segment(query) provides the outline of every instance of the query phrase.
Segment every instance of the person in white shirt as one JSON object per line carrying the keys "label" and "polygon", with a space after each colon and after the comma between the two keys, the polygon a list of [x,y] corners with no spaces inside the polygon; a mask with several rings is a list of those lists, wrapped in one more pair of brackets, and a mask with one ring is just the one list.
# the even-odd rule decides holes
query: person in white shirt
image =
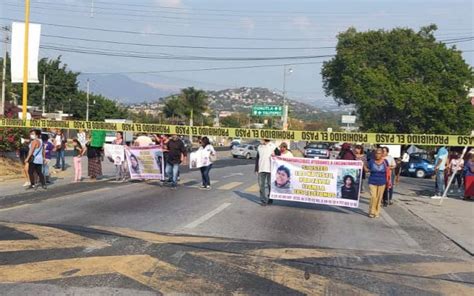
{"label": "person in white shirt", "polygon": [[288,149],[288,144],[286,142],[282,142],[279,147],[280,153],[280,154],[282,157],[286,157],[290,158],[294,157],[291,151],[289,150]]}
{"label": "person in white shirt", "polygon": [[389,154],[389,148],[387,147],[382,147],[383,152],[383,156],[391,171],[391,182],[392,186],[390,188],[386,188],[384,192],[383,199],[383,206],[385,207],[393,204],[392,197],[393,199],[393,190],[395,177],[395,173],[396,163],[394,158],[390,155]]}
{"label": "person in white shirt", "polygon": [[278,150],[275,144],[268,139],[264,139],[262,143],[257,150],[258,151],[256,160],[255,171],[258,175],[258,182],[260,190],[260,195],[261,205],[265,206],[273,202],[269,198],[271,182],[271,158]]}
{"label": "person in white shirt", "polygon": [[462,184],[462,174],[464,165],[464,161],[460,156],[458,152],[454,152],[452,158],[448,167],[447,166],[448,172],[448,176],[450,176],[454,174],[454,178],[453,185],[457,182],[458,192],[461,192]]}
{"label": "person in white shirt", "polygon": [[200,141],[201,146],[199,148],[203,154],[203,157],[208,158],[206,161],[209,164],[200,168],[202,179],[202,184],[201,189],[205,189],[210,190],[211,188],[210,178],[209,173],[216,158],[216,152],[213,146],[211,145],[208,137],[203,137]]}
{"label": "person in white shirt", "polygon": [[137,137],[134,143],[134,146],[144,147],[149,146],[154,143],[153,142],[152,139],[148,136],[144,134],[142,134]]}

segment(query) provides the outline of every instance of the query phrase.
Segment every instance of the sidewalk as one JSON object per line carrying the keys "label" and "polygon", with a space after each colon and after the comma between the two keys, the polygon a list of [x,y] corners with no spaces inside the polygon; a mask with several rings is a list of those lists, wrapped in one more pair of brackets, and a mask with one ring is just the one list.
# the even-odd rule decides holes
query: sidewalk
{"label": "sidewalk", "polygon": [[[52,188],[69,184],[73,181],[74,173],[73,161],[72,156],[65,156],[66,167],[65,171],[58,170],[53,168],[53,167],[56,162],[55,158],[51,162],[50,171],[53,184],[49,184],[47,188]],[[23,178],[17,179],[7,180],[0,182],[0,198],[9,195],[13,195],[20,194],[26,192],[26,187],[22,187],[26,180]],[[115,176],[115,168],[113,164],[106,159],[102,163],[102,169],[103,175],[102,179],[107,179]],[[87,181],[89,179],[87,176],[87,157],[84,157],[81,163],[82,165],[82,173],[83,181]]]}
{"label": "sidewalk", "polygon": [[419,190],[415,191],[400,185],[395,187],[395,191],[394,198],[396,203],[410,212],[423,220],[442,233],[448,238],[472,255],[474,255],[474,201],[469,201],[462,200],[462,197],[458,195],[443,199],[441,206],[439,200],[430,199],[431,191],[427,188],[421,191]]}

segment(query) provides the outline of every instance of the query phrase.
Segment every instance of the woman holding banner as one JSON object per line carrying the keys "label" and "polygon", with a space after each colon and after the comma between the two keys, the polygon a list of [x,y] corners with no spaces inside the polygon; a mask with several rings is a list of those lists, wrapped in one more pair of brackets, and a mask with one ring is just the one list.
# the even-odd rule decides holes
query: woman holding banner
{"label": "woman holding banner", "polygon": [[209,190],[211,189],[210,178],[209,173],[212,167],[213,163],[216,159],[216,152],[214,148],[210,143],[208,137],[203,137],[200,141],[201,145],[199,149],[201,152],[202,157],[206,158],[207,156],[208,160],[204,161],[204,163],[208,163],[208,165],[200,167],[201,174],[202,178],[202,186],[199,188]]}
{"label": "woman holding banner", "polygon": [[[123,154],[121,158],[117,157],[117,158],[112,161],[114,161],[115,169],[116,175],[115,173],[115,178],[117,182],[120,181],[125,181],[126,179],[126,172],[124,164],[124,160],[125,158]],[[112,144],[117,145],[124,145],[123,136],[123,132],[117,132],[116,135],[115,139],[113,140]]]}
{"label": "woman holding banner", "polygon": [[[354,151],[355,156],[356,160],[358,160],[362,161],[364,166],[367,166],[367,157],[364,153],[364,149],[362,145],[356,145]],[[366,177],[365,171],[363,171],[362,175],[362,179],[360,187],[361,187],[361,193],[365,192],[364,191],[364,187],[363,184]]]}
{"label": "woman holding banner", "polygon": [[365,167],[366,173],[370,173],[369,180],[368,182],[371,196],[369,206],[369,217],[374,218],[379,217],[380,213],[380,209],[383,196],[385,189],[391,187],[391,172],[390,168],[386,162],[383,157],[383,152],[382,148],[378,148],[374,155],[374,159],[371,159]]}

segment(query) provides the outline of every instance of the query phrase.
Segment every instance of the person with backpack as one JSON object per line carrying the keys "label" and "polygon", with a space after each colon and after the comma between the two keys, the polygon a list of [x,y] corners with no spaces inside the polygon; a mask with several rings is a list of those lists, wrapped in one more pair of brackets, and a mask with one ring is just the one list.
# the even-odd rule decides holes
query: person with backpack
{"label": "person with backpack", "polygon": [[202,186],[199,188],[210,190],[211,188],[210,178],[209,173],[211,169],[213,164],[216,160],[216,152],[213,146],[211,145],[208,137],[203,137],[200,141],[200,146],[198,151],[202,152],[203,157],[208,157],[209,159],[209,164],[206,166],[200,167],[201,174],[202,178]]}
{"label": "person with backpack", "polygon": [[45,152],[42,140],[41,139],[41,131],[37,130],[30,130],[30,138],[31,140],[29,146],[29,150],[28,155],[24,162],[29,164],[29,172],[28,170],[30,181],[30,186],[26,189],[35,189],[36,185],[35,182],[36,178],[35,174],[38,175],[43,189],[46,189],[46,185],[45,178],[42,171],[45,157]]}
{"label": "person with backpack", "polygon": [[369,206],[369,218],[375,218],[379,217],[380,213],[381,204],[383,196],[385,189],[391,187],[391,170],[389,166],[385,160],[383,156],[383,152],[382,148],[379,148],[375,151],[374,158],[369,161],[367,165],[365,165],[364,170],[370,174],[368,182],[371,196]]}

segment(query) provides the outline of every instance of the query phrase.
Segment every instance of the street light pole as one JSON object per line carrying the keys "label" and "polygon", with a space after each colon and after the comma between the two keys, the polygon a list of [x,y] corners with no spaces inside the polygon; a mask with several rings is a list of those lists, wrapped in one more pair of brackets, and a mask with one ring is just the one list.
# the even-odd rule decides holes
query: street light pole
{"label": "street light pole", "polygon": [[43,83],[42,100],[42,116],[45,116],[45,109],[46,93],[46,76],[47,75],[43,74]]}
{"label": "street light pole", "polygon": [[283,78],[283,97],[284,101],[283,116],[283,130],[287,130],[288,128],[288,106],[286,90],[286,80],[287,74],[293,73],[291,68],[286,68],[290,65],[284,65]]}

